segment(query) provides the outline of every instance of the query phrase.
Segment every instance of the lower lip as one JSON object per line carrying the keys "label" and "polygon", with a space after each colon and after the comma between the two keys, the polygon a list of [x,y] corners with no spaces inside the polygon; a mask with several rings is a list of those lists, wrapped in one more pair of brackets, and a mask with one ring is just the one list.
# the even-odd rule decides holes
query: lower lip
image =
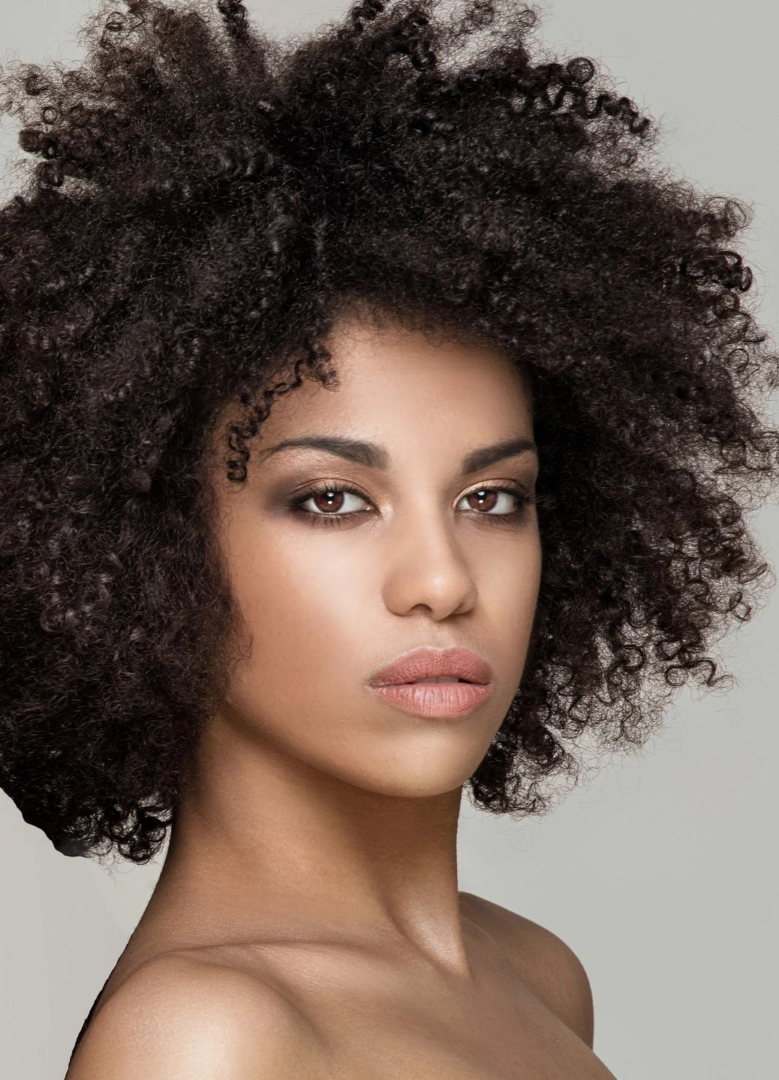
{"label": "lower lip", "polygon": [[403,712],[424,717],[455,717],[468,714],[481,705],[489,698],[492,688],[490,684],[456,683],[430,683],[428,684],[401,684],[389,686],[369,686],[371,691],[389,704]]}

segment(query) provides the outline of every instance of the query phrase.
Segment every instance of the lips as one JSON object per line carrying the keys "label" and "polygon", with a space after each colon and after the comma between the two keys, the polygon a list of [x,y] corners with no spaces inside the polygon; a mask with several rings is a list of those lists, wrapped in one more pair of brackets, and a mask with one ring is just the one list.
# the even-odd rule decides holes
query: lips
{"label": "lips", "polygon": [[372,676],[369,685],[376,687],[415,683],[421,680],[445,676],[456,677],[464,681],[484,685],[491,681],[492,674],[490,666],[480,657],[472,651],[462,648],[453,648],[441,650],[422,647],[403,654],[395,661]]}

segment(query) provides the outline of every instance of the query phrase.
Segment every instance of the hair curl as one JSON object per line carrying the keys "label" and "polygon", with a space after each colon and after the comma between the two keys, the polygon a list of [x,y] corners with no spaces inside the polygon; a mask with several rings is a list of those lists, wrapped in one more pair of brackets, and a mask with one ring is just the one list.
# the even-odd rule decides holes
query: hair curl
{"label": "hair curl", "polygon": [[305,39],[274,42],[252,27],[239,0],[168,5],[152,0],[112,1],[87,18],[83,64],[10,64],[0,74],[4,111],[20,117],[25,187],[0,208],[0,620],[0,783],[28,822],[42,829],[59,851],[146,861],[159,851],[182,793],[196,740],[228,686],[231,659],[226,646],[236,615],[211,528],[214,505],[200,468],[218,417],[230,402],[244,408],[224,447],[229,477],[244,482],[252,441],[277,396],[314,377],[327,387],[336,377],[324,339],[341,314],[357,309],[501,349],[530,375],[541,466],[539,510],[544,560],[533,638],[521,686],[486,756],[466,785],[475,804],[494,813],[541,814],[551,805],[545,779],[578,769],[577,736],[590,729],[604,746],[636,747],[653,731],[669,694],[690,679],[709,688],[725,679],[710,646],[728,626],[748,619],[772,576],[743,517],[776,484],[778,436],[759,411],[777,382],[777,360],[744,300],[753,276],[732,242],[751,220],[751,209],[735,199],[712,196],[675,177],[650,153],[657,129],[587,56],[556,60],[531,43],[536,8],[482,0],[445,12],[435,0],[365,1]]}

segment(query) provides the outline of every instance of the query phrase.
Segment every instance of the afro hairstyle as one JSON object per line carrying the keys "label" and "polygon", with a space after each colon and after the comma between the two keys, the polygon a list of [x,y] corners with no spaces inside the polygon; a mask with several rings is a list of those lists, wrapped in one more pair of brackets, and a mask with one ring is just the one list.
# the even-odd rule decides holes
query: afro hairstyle
{"label": "afro hairstyle", "polygon": [[658,129],[593,58],[552,56],[534,36],[540,11],[517,0],[365,0],[309,35],[272,41],[236,0],[110,0],[84,19],[84,59],[38,65],[13,61],[0,70],[0,110],[18,119],[21,186],[0,208],[0,786],[61,853],[146,862],[160,850],[186,785],[197,740],[229,685],[236,611],[213,535],[214,498],[203,478],[202,461],[225,408],[240,408],[223,441],[222,466],[233,483],[245,482],[254,438],[276,399],[311,379],[337,389],[337,374],[324,341],[337,320],[351,311],[502,350],[530,379],[541,468],[537,501],[544,562],[533,635],[520,687],[488,751],[465,786],[474,805],[495,814],[540,815],[552,806],[554,777],[578,777],[585,731],[604,749],[639,748],[659,723],[670,694],[689,681],[707,689],[730,679],[713,647],[729,627],[749,619],[774,577],[745,519],[776,486],[779,437],[763,410],[777,383],[777,354],[749,301],[753,276],[736,243],[753,216],[750,206],[676,177],[655,151]]}

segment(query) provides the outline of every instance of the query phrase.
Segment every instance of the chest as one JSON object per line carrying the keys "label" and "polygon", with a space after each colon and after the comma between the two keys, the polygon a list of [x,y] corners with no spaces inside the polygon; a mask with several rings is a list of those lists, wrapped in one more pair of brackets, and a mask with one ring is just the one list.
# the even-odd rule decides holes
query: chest
{"label": "chest", "polygon": [[560,1025],[526,1017],[504,1024],[501,1017],[476,1012],[458,1025],[454,1016],[433,1018],[428,1014],[410,1015],[405,1012],[394,1016],[387,1012],[377,1016],[363,1014],[345,1030],[339,1024],[324,1027],[326,1052],[320,1057],[315,1075],[332,1080],[451,1080],[614,1080],[613,1075],[588,1047]]}
{"label": "chest", "polygon": [[341,955],[335,962],[309,956],[306,962],[288,955],[285,962],[274,966],[286,997],[292,999],[316,1038],[307,1042],[312,1046],[311,1077],[320,1080],[554,1080],[615,1080],[600,1059],[509,970],[500,966],[476,986],[461,988],[417,973],[413,976],[368,962],[364,957]]}

